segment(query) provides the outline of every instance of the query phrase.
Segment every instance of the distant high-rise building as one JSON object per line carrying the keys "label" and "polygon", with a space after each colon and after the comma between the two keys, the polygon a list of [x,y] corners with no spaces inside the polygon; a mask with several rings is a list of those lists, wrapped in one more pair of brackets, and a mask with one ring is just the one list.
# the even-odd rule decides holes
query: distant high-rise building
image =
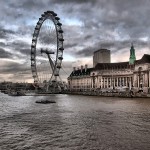
{"label": "distant high-rise building", "polygon": [[101,63],[110,63],[111,58],[110,55],[110,50],[106,49],[101,49],[96,51],[95,50],[93,57],[93,67],[97,66],[96,65],[96,64]]}

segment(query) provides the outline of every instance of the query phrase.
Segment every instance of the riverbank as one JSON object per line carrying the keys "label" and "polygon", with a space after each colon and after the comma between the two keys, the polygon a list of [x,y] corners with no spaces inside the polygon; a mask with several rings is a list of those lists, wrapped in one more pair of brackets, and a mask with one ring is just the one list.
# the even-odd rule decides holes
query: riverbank
{"label": "riverbank", "polygon": [[84,92],[78,92],[73,91],[69,92],[66,92],[66,94],[77,95],[82,95],[91,96],[95,96],[110,97],[118,97],[133,98],[150,98],[150,94],[144,93],[138,93],[124,92],[104,92],[106,93],[92,91]]}
{"label": "riverbank", "polygon": [[105,92],[89,91],[84,92],[82,91],[64,91],[60,93],[37,93],[33,91],[31,92],[27,91],[29,92],[26,92],[18,94],[14,93],[16,94],[11,93],[10,95],[10,93],[6,91],[7,92],[2,91],[4,92],[1,91],[2,93],[7,94],[10,96],[45,96],[55,94],[62,94],[77,95],[93,96],[109,97],[118,97],[133,98],[150,98],[150,94],[145,93],[141,92],[140,93],[136,92],[137,93],[131,92]]}

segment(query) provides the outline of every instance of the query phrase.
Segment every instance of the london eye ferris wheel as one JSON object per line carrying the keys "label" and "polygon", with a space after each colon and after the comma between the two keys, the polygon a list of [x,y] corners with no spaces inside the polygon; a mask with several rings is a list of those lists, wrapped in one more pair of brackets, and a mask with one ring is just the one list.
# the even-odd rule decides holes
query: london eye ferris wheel
{"label": "london eye ferris wheel", "polygon": [[63,52],[64,48],[63,47],[63,40],[64,42],[63,35],[62,25],[59,21],[60,19],[57,15],[57,14],[52,11],[47,11],[42,14],[37,23],[34,30],[31,47],[31,66],[32,74],[34,79],[34,83],[40,87],[43,87],[53,81],[56,81],[59,75],[60,70],[63,57]]}

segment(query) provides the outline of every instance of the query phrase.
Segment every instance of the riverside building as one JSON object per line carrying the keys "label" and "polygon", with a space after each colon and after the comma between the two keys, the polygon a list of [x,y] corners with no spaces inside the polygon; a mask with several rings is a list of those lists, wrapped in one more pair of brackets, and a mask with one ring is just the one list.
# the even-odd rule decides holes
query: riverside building
{"label": "riverside building", "polygon": [[138,90],[142,90],[147,93],[149,92],[150,94],[150,55],[146,54],[144,54],[142,58],[138,60],[136,60],[135,51],[134,46],[132,45],[130,50],[130,54],[129,61],[127,62],[110,63],[110,51],[105,49],[99,50],[95,52],[94,51],[93,62],[93,68],[88,68],[87,64],[85,67],[81,66],[81,68],[76,70],[75,66],[72,72],[68,78],[68,82],[69,88],[72,91],[89,91],[99,89],[116,89],[124,87],[126,87],[130,89],[133,88],[138,91]]}

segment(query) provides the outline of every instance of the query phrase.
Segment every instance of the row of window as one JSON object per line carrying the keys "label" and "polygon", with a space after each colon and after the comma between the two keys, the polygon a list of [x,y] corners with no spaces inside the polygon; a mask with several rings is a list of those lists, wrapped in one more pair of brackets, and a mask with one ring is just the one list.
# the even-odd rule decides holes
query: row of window
{"label": "row of window", "polygon": [[89,86],[73,86],[73,88],[83,88],[81,89],[86,88],[91,88],[90,84]]}
{"label": "row of window", "polygon": [[[128,82],[130,79],[130,77],[120,77],[118,78],[105,78],[99,79],[99,82],[105,82],[103,81],[108,82],[114,82],[112,81],[118,82],[116,81],[121,82]],[[91,83],[91,80],[85,79],[87,80],[73,80],[72,84],[76,84],[74,83],[81,84],[86,84]]]}
{"label": "row of window", "polygon": [[105,82],[110,81],[115,81],[113,80],[118,81],[116,80],[121,81],[119,80],[123,81],[127,81],[126,80],[128,81],[131,77],[121,77],[115,78],[116,77],[112,78],[105,78],[99,79],[99,82],[103,81],[102,82],[105,80]]}

